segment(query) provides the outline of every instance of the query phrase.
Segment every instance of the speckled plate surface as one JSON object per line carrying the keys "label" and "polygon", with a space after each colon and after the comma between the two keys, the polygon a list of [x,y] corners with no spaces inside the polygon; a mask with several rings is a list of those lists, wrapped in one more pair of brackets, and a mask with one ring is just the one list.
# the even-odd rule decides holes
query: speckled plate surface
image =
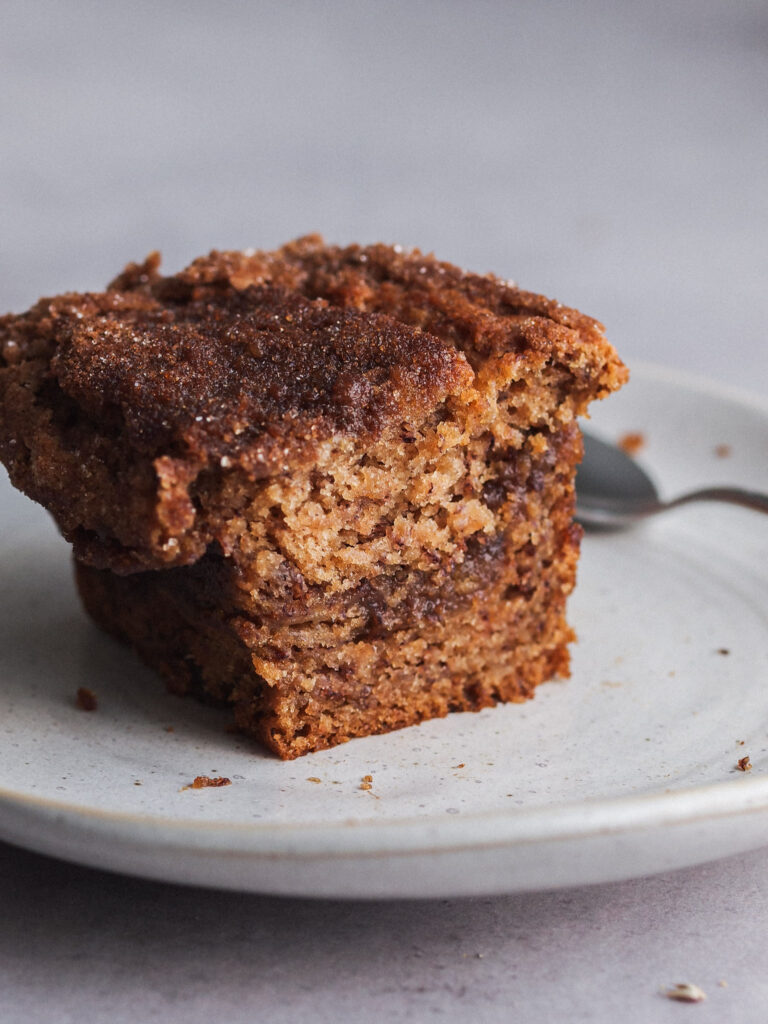
{"label": "speckled plate surface", "polygon": [[[2,480],[0,491],[3,529],[0,544],[0,837],[29,848],[95,866],[161,879],[254,891],[308,895],[378,897],[480,894],[608,881],[688,865],[768,844],[768,518],[739,508],[711,505],[681,509],[629,533],[586,537],[571,617],[579,633],[571,681],[544,685],[533,702],[457,716],[283,764],[226,731],[227,715],[167,695],[154,676],[120,646],[96,632],[79,609],[71,580],[69,552],[44,514]],[[768,408],[765,403],[652,368],[640,368],[625,391],[596,409],[591,429],[608,439],[639,430],[647,440],[638,458],[651,469],[664,494],[712,481],[768,489]],[[74,694],[81,685],[97,693],[99,710],[88,714],[75,707]],[[215,789],[184,789],[197,775],[228,776],[232,785]],[[735,767],[747,755],[753,768],[745,773]]]}

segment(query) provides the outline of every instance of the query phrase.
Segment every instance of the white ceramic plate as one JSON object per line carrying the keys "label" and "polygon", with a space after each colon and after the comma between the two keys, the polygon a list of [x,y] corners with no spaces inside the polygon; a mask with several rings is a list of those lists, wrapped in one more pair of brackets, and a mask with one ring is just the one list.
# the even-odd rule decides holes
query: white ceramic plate
{"label": "white ceramic plate", "polygon": [[[630,533],[586,537],[571,617],[579,632],[571,681],[544,685],[533,702],[458,716],[282,764],[226,731],[227,715],[173,697],[120,646],[96,632],[79,609],[71,581],[68,550],[42,512],[4,483],[0,490],[3,530],[0,546],[0,837],[29,848],[95,866],[172,881],[273,893],[378,897],[483,894],[620,879],[701,862],[768,843],[768,518],[739,508],[711,505],[681,509]],[[640,430],[648,441],[640,456],[667,494],[705,482],[733,483],[768,490],[768,405],[657,369],[643,368],[623,393],[596,408],[592,426],[604,438]],[[73,698],[79,685],[91,688],[100,700],[96,713],[77,711]],[[194,790],[182,788],[201,774],[229,776],[227,788]],[[735,769],[744,755],[752,760],[750,773]],[[374,779],[370,791],[359,787],[368,774]]]}

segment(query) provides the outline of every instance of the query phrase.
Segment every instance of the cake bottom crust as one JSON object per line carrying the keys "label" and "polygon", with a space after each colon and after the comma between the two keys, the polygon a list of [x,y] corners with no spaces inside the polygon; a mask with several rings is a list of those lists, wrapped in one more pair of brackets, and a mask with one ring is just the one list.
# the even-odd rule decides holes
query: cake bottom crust
{"label": "cake bottom crust", "polygon": [[171,691],[233,706],[236,727],[253,736],[285,760],[333,746],[356,737],[386,732],[459,711],[474,711],[503,702],[528,700],[540,682],[569,675],[568,645],[575,637],[565,619],[565,601],[574,584],[578,549],[578,530],[565,530],[537,570],[532,587],[521,588],[514,564],[441,618],[381,635],[350,639],[335,646],[296,650],[292,656],[271,653],[249,641],[248,621],[199,608],[166,581],[166,573],[145,573],[124,577],[76,563],[78,587],[87,611],[103,629],[129,643],[146,663],[161,673]]}

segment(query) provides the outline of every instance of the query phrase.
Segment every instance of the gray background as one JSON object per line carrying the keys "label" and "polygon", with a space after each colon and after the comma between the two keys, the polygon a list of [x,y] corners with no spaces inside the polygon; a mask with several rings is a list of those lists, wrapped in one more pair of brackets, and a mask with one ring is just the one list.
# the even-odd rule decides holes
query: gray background
{"label": "gray background", "polygon": [[[478,271],[492,270],[600,317],[627,362],[659,361],[768,396],[768,6],[765,2],[421,2],[129,3],[87,2],[31,3],[0,2],[0,309],[22,310],[44,293],[101,287],[125,262],[158,247],[171,271],[212,247],[270,247],[302,233],[320,231],[333,241],[385,241],[417,246]],[[560,893],[477,900],[372,905],[266,899],[183,889],[99,874],[0,846],[0,1021],[11,1022],[340,1020],[625,1021],[765,1022],[768,1017],[768,852],[639,882]],[[689,979],[710,993],[706,1004],[688,1008],[659,998],[658,986]]]}

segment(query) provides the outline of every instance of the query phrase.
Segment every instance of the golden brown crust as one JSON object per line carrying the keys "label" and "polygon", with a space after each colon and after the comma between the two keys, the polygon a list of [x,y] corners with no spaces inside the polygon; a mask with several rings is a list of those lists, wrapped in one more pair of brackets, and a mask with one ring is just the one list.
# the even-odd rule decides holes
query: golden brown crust
{"label": "golden brown crust", "polygon": [[529,363],[529,370],[539,369],[543,361],[561,361],[580,372],[596,389],[605,394],[625,381],[626,372],[606,338],[600,322],[556,301],[522,289],[491,274],[475,275],[415,250],[405,251],[396,246],[374,245],[327,246],[317,234],[298,239],[273,253],[254,252],[214,252],[193,262],[178,278],[190,287],[243,289],[255,284],[275,283],[313,298],[321,297],[335,306],[385,313],[437,336],[463,351],[474,367],[490,357],[513,353]]}
{"label": "golden brown crust", "polygon": [[441,341],[383,315],[337,309],[271,288],[250,287],[242,291],[176,303],[147,302],[145,310],[94,318],[58,320],[50,375],[87,418],[113,431],[138,454],[193,458],[207,464],[223,459],[244,467],[255,480],[287,467],[299,451],[311,456],[317,443],[338,433],[366,439],[381,436],[389,422],[422,418],[426,410],[471,381],[471,372],[461,356]]}

